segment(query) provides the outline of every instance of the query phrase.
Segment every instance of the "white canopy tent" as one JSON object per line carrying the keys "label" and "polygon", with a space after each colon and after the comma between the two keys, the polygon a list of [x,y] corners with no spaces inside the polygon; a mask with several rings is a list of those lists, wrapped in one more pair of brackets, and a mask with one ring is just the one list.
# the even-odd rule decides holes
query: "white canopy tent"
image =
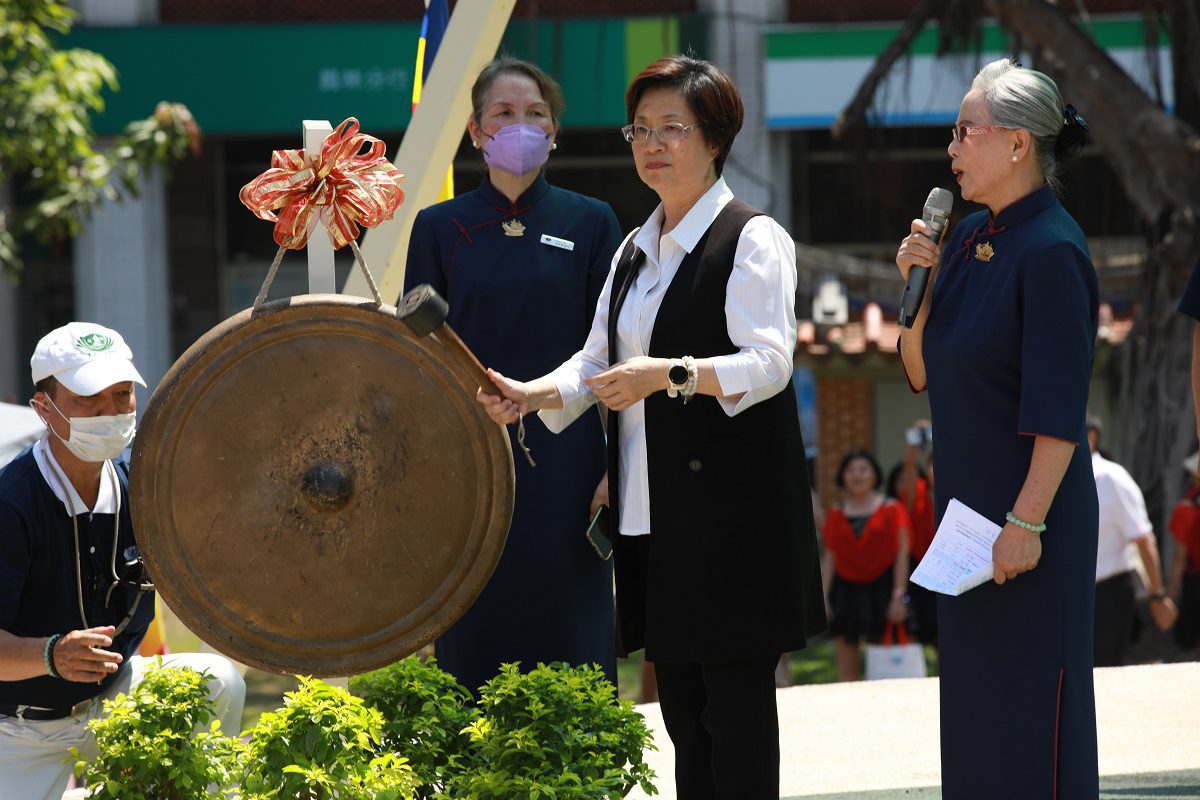
{"label": "white canopy tent", "polygon": [[0,466],[5,465],[22,450],[40,437],[45,429],[37,414],[30,407],[0,402]]}

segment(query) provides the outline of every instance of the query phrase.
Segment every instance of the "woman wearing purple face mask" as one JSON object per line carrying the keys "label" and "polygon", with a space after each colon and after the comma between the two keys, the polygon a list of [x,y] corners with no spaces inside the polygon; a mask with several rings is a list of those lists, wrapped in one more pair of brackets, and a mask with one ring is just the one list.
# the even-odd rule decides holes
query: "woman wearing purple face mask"
{"label": "woman wearing purple face mask", "polygon": [[[583,346],[621,234],[614,214],[606,203],[549,185],[541,169],[554,148],[564,104],[561,87],[535,65],[503,57],[486,66],[474,84],[468,133],[488,169],[478,188],[418,213],[411,236],[406,271],[406,289],[429,282],[450,303],[449,323],[481,360],[508,374],[543,374]],[[593,413],[564,435],[553,436],[535,416],[525,419],[526,441],[539,466],[528,464],[515,440],[516,503],[505,551],[488,585],[468,612],[435,643],[439,665],[474,691],[497,674],[500,663],[519,661],[530,669],[539,662],[599,663],[615,683],[612,563],[599,558],[584,536],[592,513],[607,500],[604,439],[599,414]]]}

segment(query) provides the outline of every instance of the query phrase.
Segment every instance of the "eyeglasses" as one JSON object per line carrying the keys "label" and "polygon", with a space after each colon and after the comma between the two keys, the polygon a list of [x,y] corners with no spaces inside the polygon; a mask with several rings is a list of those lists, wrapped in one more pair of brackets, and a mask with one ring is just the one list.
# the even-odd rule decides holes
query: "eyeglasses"
{"label": "eyeglasses", "polygon": [[992,132],[996,130],[1012,130],[1005,126],[969,126],[960,124],[952,127],[952,141],[960,143],[966,139],[968,135],[977,135]]}
{"label": "eyeglasses", "polygon": [[625,140],[630,143],[645,144],[652,135],[657,135],[659,141],[665,144],[677,142],[683,139],[688,132],[702,126],[698,125],[685,125],[675,122],[656,127],[649,127],[641,125],[626,125],[620,129]]}

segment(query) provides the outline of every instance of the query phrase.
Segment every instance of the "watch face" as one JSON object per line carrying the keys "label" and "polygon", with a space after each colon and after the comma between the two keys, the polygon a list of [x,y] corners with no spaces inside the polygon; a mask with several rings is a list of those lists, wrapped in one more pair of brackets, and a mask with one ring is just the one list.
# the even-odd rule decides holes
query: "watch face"
{"label": "watch face", "polygon": [[688,371],[686,367],[682,365],[672,365],[668,372],[668,377],[671,383],[677,385],[682,385],[686,383],[688,379]]}

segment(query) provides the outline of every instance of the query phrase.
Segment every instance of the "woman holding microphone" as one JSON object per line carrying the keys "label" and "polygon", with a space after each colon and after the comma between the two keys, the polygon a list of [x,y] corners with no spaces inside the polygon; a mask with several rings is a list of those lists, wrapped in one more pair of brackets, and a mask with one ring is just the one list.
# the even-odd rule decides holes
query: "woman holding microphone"
{"label": "woman holding microphone", "polygon": [[1086,126],[1047,76],[1003,59],[983,67],[964,97],[948,151],[962,197],[986,208],[963,219],[940,250],[923,220],[915,220],[895,259],[905,278],[914,266],[937,268],[912,329],[901,331],[901,356],[913,390],[928,389],[934,429],[938,431],[936,512],[939,521],[952,497],[1004,527],[993,545],[994,580],[957,597],[938,596],[943,795],[946,800],[1030,799],[1093,800],[1098,796],[1097,742],[1092,672],[1092,631],[1098,504],[1084,427],[1097,321],[1098,285],[1083,233],[1055,196],[1060,171],[1084,146]]}

